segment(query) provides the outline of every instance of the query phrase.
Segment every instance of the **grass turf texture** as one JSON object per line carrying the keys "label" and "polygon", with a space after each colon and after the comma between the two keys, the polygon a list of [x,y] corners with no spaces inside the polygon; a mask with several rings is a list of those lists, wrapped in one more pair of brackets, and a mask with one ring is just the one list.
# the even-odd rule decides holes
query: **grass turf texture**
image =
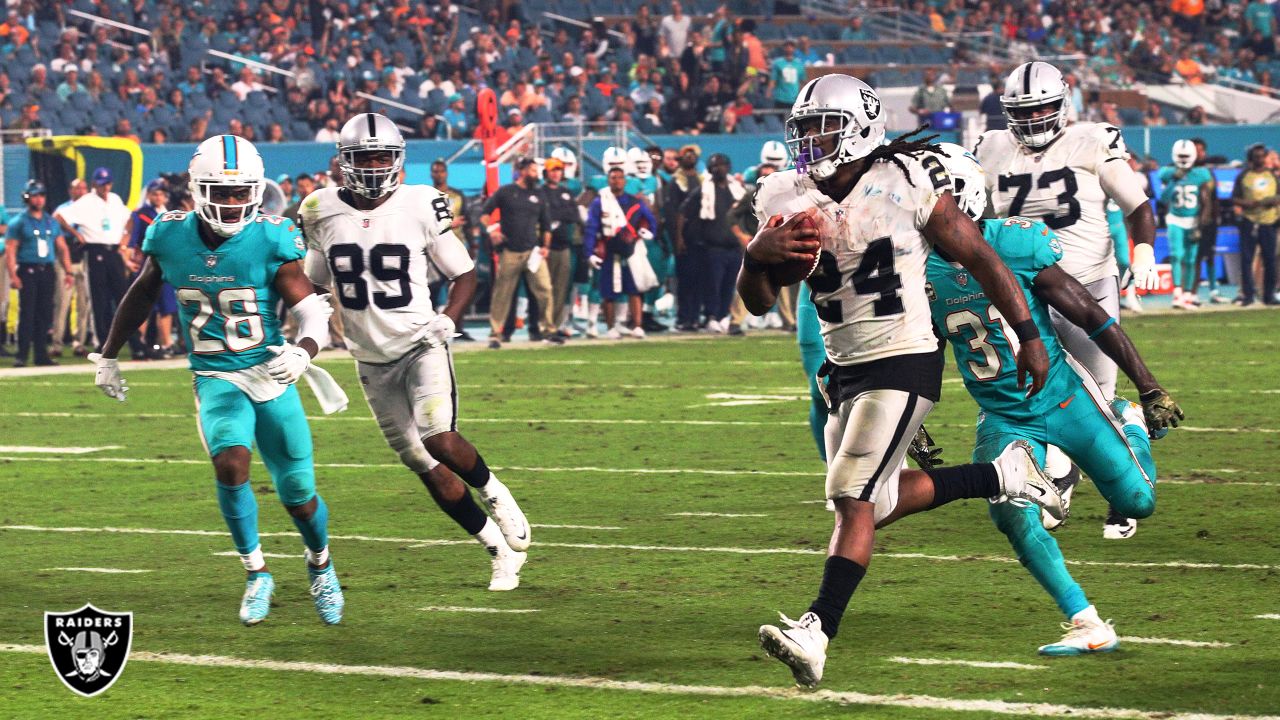
{"label": "grass turf texture", "polygon": [[[0,437],[5,445],[123,447],[72,458],[0,461],[0,525],[208,530],[220,535],[0,531],[0,643],[42,646],[42,613],[94,605],[135,614],[133,651],[507,674],[534,674],[724,687],[790,685],[790,673],[755,644],[756,626],[802,613],[817,587],[832,518],[820,506],[822,474],[805,421],[808,399],[791,336],[458,353],[462,430],[496,468],[509,485],[534,523],[621,527],[617,530],[538,528],[519,591],[488,594],[488,556],[437,510],[415,477],[396,464],[362,402],[351,362],[327,363],[353,399],[348,413],[312,422],[318,464],[318,478],[335,534],[391,540],[334,539],[331,549],[349,602],[342,626],[322,627],[307,596],[300,541],[257,462],[253,474],[264,534],[264,551],[299,556],[268,559],[278,582],[272,616],[260,627],[243,628],[235,618],[244,576],[225,531],[194,425],[187,371],[132,370],[127,405],[103,399],[87,374],[0,379]],[[1190,481],[1160,486],[1157,513],[1127,542],[1101,540],[1105,504],[1087,483],[1077,491],[1072,519],[1056,534],[1068,561],[1266,565],[1261,569],[1075,565],[1072,572],[1120,635],[1232,643],[1224,649],[1126,643],[1113,655],[1049,661],[1035,656],[1035,646],[1058,638],[1061,615],[1016,562],[979,501],[962,502],[905,520],[877,535],[880,551],[829,653],[824,690],[1179,712],[1266,714],[1280,711],[1280,622],[1252,618],[1280,611],[1280,544],[1273,527],[1280,486],[1270,476],[1280,439],[1271,410],[1280,382],[1266,353],[1276,326],[1273,313],[1232,312],[1125,320],[1153,370],[1187,412],[1190,424],[1154,446],[1161,480]],[[267,708],[273,717],[497,717],[517,710],[522,717],[830,717],[833,705],[768,698],[706,698],[613,690],[171,665],[132,659],[119,682],[98,699],[84,700],[64,689],[41,654],[0,652],[0,715],[7,717],[224,717],[247,708]],[[974,406],[949,367],[942,401],[927,423],[950,463],[963,462],[971,447]],[[1021,662],[1050,668],[1039,671],[892,664],[894,656]],[[866,706],[855,709],[866,718],[983,717],[988,713]],[[429,605],[539,610],[528,615],[424,612]],[[726,408],[714,393],[765,395],[792,399]],[[145,575],[108,575],[50,570],[61,567],[149,569]],[[676,512],[764,514],[768,517],[675,517]],[[889,556],[910,553],[961,557],[952,561]],[[564,420],[641,420],[642,424],[568,423]],[[663,470],[732,470],[726,476]],[[760,423],[695,425],[680,420]],[[113,456],[149,462],[100,462]]]}

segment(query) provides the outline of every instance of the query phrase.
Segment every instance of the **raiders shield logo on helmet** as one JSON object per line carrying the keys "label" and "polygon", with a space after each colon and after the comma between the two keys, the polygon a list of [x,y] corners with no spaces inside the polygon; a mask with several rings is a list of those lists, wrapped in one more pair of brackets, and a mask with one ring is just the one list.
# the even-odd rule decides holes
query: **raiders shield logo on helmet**
{"label": "raiders shield logo on helmet", "polygon": [[69,612],[45,612],[44,631],[49,658],[58,677],[69,689],[82,696],[91,697],[108,689],[119,677],[124,668],[131,647],[132,625],[132,612],[116,613],[99,610],[89,603],[77,610]]}
{"label": "raiders shield logo on helmet", "polygon": [[867,117],[872,120],[876,119],[880,113],[881,105],[879,98],[872,92],[865,89],[861,89],[860,93],[864,103],[864,107]]}

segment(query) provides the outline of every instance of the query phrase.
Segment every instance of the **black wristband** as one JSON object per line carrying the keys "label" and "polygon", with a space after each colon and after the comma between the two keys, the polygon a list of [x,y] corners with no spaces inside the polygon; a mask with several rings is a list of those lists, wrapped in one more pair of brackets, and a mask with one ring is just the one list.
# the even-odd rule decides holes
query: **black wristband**
{"label": "black wristband", "polygon": [[1012,325],[1012,328],[1019,341],[1023,343],[1029,342],[1035,340],[1041,340],[1039,328],[1031,318]]}
{"label": "black wristband", "polygon": [[743,262],[743,268],[747,273],[756,275],[763,274],[768,271],[768,265],[755,259],[747,253],[744,253]]}

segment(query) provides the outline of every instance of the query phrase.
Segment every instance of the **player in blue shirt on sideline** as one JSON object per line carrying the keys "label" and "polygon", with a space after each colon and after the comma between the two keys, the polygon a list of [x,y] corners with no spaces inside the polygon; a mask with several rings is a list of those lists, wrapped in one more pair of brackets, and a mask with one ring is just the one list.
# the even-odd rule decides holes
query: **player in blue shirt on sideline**
{"label": "player in blue shirt on sideline", "polygon": [[[249,479],[251,449],[256,442],[279,497],[303,537],[314,605],[326,625],[341,622],[344,599],[328,550],[327,507],[315,488],[311,433],[294,383],[306,373],[322,373],[310,363],[328,338],[329,304],[319,297],[302,269],[306,247],[300,231],[288,219],[258,213],[265,185],[262,157],[249,141],[229,134],[206,139],[197,149],[188,167],[195,212],[167,211],[150,226],[143,241],[144,264],[117,311],[101,353],[90,354],[97,367],[95,383],[106,395],[124,402],[127,389],[115,358],[124,342],[148,316],[166,280],[177,289],[181,326],[188,337],[200,435],[214,466],[219,505],[248,576],[239,614],[243,624],[254,625],[267,618],[274,585],[258,540],[257,504]],[[290,307],[298,326],[297,345],[285,343],[276,310],[281,299]]]}
{"label": "player in blue shirt on sideline", "polygon": [[[966,387],[980,407],[972,462],[991,462],[1010,441],[1028,441],[1043,464],[1047,445],[1057,446],[1090,477],[1101,494],[1121,513],[1132,518],[1148,517],[1154,510],[1156,471],[1148,437],[1162,437],[1184,414],[1153,377],[1126,334],[1078,281],[1057,266],[1063,250],[1046,224],[1022,217],[980,220],[986,205],[984,173],[974,156],[959,145],[941,143],[945,155],[939,156],[951,177],[953,193],[961,209],[978,221],[985,237],[1019,280],[1050,359],[1048,379],[1040,393],[1029,397],[1018,387],[1015,357],[1019,343],[972,274],[935,249],[927,264],[929,302],[938,334],[950,343]],[[1103,621],[1069,573],[1054,538],[1044,529],[1039,508],[1002,502],[988,508],[998,528],[1008,537],[1020,560],[1057,603],[1068,619],[1062,640],[1038,648],[1044,655],[1072,655],[1115,650],[1119,641],[1109,621]],[[1091,376],[1061,347],[1048,314],[1051,307],[1080,327],[1121,367],[1140,392],[1141,407],[1120,398],[1108,402]]]}

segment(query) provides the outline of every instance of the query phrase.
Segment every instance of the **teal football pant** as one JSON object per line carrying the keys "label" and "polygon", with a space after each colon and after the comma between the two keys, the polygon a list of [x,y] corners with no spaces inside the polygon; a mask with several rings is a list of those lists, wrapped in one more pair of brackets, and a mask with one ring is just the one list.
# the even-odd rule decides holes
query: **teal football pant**
{"label": "teal football pant", "polygon": [[806,282],[801,284],[796,304],[797,338],[800,350],[802,363],[809,385],[811,400],[809,412],[809,423],[820,457],[826,462],[825,428],[828,412],[827,404],[818,388],[817,373],[826,359],[826,355],[816,308],[811,300],[809,287]]}
{"label": "teal football pant", "polygon": [[199,431],[210,458],[231,447],[240,446],[252,450],[255,443],[273,482],[278,497],[283,504],[291,507],[309,502],[316,493],[312,453],[312,438],[296,386],[289,386],[281,396],[263,403],[255,403],[233,383],[219,378],[196,376],[195,381]]}
{"label": "teal football pant", "polygon": [[1191,286],[1195,277],[1195,267],[1199,244],[1198,238],[1194,239],[1193,231],[1170,224],[1167,228],[1167,235],[1172,271],[1172,280],[1174,287],[1183,289],[1189,292],[1194,292],[1195,288]]}
{"label": "teal football pant", "polygon": [[[1047,443],[1057,446],[1090,477],[1099,491],[1115,510],[1126,517],[1143,518],[1152,514],[1155,506],[1155,469],[1146,435],[1134,426],[1122,426],[1113,416],[1095,385],[1086,379],[1044,416],[1028,421],[1017,421],[987,412],[979,415],[973,462],[992,462],[1010,442],[1023,438],[1031,444],[1039,462],[1043,465]],[[1083,591],[1070,574],[1055,539],[1042,527],[1039,507],[1022,507],[1006,502],[990,505],[990,515],[997,526],[1008,538],[1020,561],[1053,598],[1068,619],[1089,605]]]}

